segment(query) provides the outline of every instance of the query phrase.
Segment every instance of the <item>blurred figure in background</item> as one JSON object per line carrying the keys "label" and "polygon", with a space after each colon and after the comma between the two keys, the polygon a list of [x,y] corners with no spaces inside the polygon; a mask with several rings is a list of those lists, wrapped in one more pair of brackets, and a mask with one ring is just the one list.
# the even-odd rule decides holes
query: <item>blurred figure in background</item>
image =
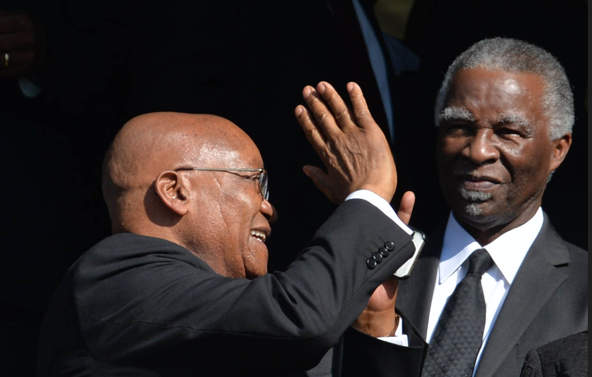
{"label": "blurred figure in background", "polygon": [[39,326],[48,301],[68,266],[80,255],[80,251],[108,233],[109,225],[106,208],[102,201],[98,182],[101,158],[110,139],[116,130],[117,113],[123,81],[117,73],[121,67],[120,41],[121,29],[105,15],[107,3],[78,5],[73,2],[18,1],[4,2],[0,8],[0,122],[3,131],[0,140],[0,154],[3,168],[0,210],[5,215],[2,219],[3,237],[0,246],[4,259],[0,266],[0,357],[4,376],[33,376]]}

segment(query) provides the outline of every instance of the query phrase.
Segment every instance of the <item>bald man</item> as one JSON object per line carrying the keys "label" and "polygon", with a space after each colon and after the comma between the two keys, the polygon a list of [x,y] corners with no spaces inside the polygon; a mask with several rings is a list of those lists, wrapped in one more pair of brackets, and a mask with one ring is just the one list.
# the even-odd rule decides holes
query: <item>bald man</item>
{"label": "bald man", "polygon": [[[354,321],[356,336],[372,339],[395,333],[395,316],[389,309],[385,329],[361,323],[361,314],[374,290],[388,278],[387,295],[397,283],[392,276],[417,255],[411,232],[389,206],[397,185],[396,169],[386,139],[369,114],[361,89],[354,83],[347,85],[353,108],[352,112],[328,83],[320,83],[316,88],[306,87],[302,93],[307,106],[296,107],[296,116],[311,143],[326,164],[326,171],[308,165],[304,171],[334,203],[341,203],[307,247],[284,272],[267,273],[268,252],[265,243],[276,215],[268,199],[267,173],[257,147],[241,128],[218,116],[172,113],[155,113],[138,116],[125,124],[114,140],[105,158],[103,188],[114,234],[91,248],[69,269],[46,314],[40,338],[38,376],[101,376],[122,375],[145,376],[295,376],[316,365]],[[413,200],[401,207],[407,221]]]}

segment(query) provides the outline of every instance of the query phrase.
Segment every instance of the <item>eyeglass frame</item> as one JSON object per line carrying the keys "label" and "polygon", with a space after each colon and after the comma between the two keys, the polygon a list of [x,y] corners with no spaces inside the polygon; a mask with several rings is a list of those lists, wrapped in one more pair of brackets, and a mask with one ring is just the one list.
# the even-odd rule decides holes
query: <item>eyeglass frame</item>
{"label": "eyeglass frame", "polygon": [[203,168],[186,167],[173,170],[175,171],[192,171],[190,170],[199,171],[206,171],[225,172],[229,173],[238,172],[256,172],[260,173],[258,178],[260,193],[264,199],[264,200],[268,201],[269,199],[268,176],[268,172],[263,168],[207,168]]}

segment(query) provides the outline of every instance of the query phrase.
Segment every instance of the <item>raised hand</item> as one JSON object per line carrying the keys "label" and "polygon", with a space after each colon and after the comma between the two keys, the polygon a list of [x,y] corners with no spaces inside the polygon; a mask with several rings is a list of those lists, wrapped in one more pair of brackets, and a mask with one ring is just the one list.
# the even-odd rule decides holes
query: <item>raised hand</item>
{"label": "raised hand", "polygon": [[296,107],[295,114],[309,141],[322,160],[326,168],[326,172],[317,167],[306,165],[303,171],[312,179],[314,183],[332,202],[339,204],[353,191],[364,189],[370,190],[390,202],[395,192],[397,184],[397,174],[394,160],[384,133],[373,119],[369,111],[361,89],[355,82],[348,83],[347,88],[352,104],[351,111],[334,88],[328,82],[320,82],[316,89],[310,86],[304,87],[303,94],[307,107],[300,105]]}

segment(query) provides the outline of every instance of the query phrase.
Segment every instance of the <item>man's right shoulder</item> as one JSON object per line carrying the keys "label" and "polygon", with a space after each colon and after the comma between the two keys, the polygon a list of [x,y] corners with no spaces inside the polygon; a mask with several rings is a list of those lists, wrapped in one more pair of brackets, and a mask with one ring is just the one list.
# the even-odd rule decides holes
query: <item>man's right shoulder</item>
{"label": "man's right shoulder", "polygon": [[111,274],[115,271],[120,271],[163,261],[178,262],[189,265],[196,268],[210,270],[209,266],[187,249],[179,245],[164,239],[129,233],[120,233],[105,238],[90,248],[74,263],[70,269],[75,279],[83,276],[87,278],[98,274],[102,276]]}

